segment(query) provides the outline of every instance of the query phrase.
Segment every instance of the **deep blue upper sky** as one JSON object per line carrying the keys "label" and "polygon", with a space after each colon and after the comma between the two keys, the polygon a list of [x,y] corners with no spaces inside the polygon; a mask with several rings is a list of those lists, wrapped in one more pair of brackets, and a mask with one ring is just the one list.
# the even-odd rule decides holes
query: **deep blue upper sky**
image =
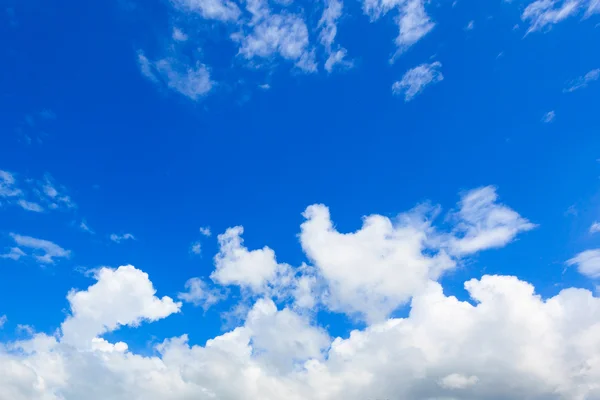
{"label": "deep blue upper sky", "polygon": [[[315,48],[316,72],[293,66],[298,59],[273,51],[265,56],[244,57],[242,45],[229,37],[245,27],[204,17],[161,0],[84,2],[79,1],[3,0],[0,12],[0,169],[11,173],[29,200],[45,208],[38,213],[20,208],[15,197],[0,198],[0,247],[6,255],[15,244],[14,234],[51,241],[72,253],[45,264],[29,256],[0,258],[0,313],[9,317],[0,337],[13,338],[16,324],[32,324],[37,331],[51,332],[58,328],[69,305],[65,297],[70,288],[84,289],[92,283],[85,270],[131,264],[148,273],[160,295],[177,296],[191,276],[209,280],[218,246],[216,236],[237,225],[244,226],[244,244],[249,250],[270,246],[279,261],[295,266],[308,261],[298,238],[305,208],[318,202],[328,206],[338,232],[359,230],[364,215],[377,214],[392,217],[426,200],[442,206],[443,214],[456,208],[463,191],[494,184],[501,201],[537,226],[504,248],[481,251],[442,278],[446,292],[465,300],[463,281],[488,273],[514,275],[535,285],[538,292],[547,297],[570,285],[593,289],[596,283],[564,264],[581,251],[598,247],[600,236],[589,233],[591,225],[600,218],[598,187],[600,147],[599,79],[592,71],[600,67],[600,20],[596,14],[586,17],[583,9],[528,33],[534,22],[522,18],[529,1],[430,1],[425,8],[435,27],[392,61],[398,29],[393,10],[377,19],[364,15],[362,3],[347,1],[338,22],[334,46],[345,47],[347,64],[337,64],[330,73],[323,68],[327,55],[319,40],[320,2],[295,2],[288,6],[272,3],[272,12],[288,9],[306,20],[310,48]],[[241,297],[236,288],[230,288],[229,298],[204,312],[201,308],[184,307],[186,330],[194,344],[222,333],[222,317]],[[124,328],[105,337],[128,338],[131,349],[142,349],[151,338],[181,335],[182,315],[136,329]],[[195,68],[197,61],[207,67],[212,85],[209,92],[190,97],[182,86],[169,87],[169,68]],[[410,70],[421,65],[439,70],[444,79],[434,79],[411,98],[391,88]],[[318,323],[330,326],[330,335],[343,335],[363,323],[339,313],[323,311]],[[53,208],[32,190],[47,180],[74,204]],[[175,27],[189,36],[184,43],[171,38]],[[111,240],[110,236],[128,233],[136,239]],[[143,73],[142,53],[154,73]],[[200,255],[190,251],[196,241],[201,243]],[[200,234],[199,227],[210,227],[211,237]],[[81,230],[83,221],[94,233]],[[587,81],[586,87],[566,90]]]}

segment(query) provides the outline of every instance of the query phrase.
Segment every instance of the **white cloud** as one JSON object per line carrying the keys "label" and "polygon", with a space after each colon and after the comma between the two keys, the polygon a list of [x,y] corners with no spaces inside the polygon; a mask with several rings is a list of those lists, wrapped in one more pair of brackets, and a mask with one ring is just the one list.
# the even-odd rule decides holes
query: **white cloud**
{"label": "white cloud", "polygon": [[475,24],[473,20],[469,21],[469,22],[465,28],[466,31],[470,31],[474,29]]}
{"label": "white cloud", "polygon": [[[64,339],[38,334],[27,340],[7,343],[0,348],[0,397],[13,400],[142,399],[155,400],[178,399],[210,399],[239,400],[248,398],[306,400],[362,400],[372,398],[483,400],[511,399],[594,400],[600,398],[597,383],[600,377],[600,300],[585,290],[570,288],[549,299],[541,299],[530,284],[508,276],[485,276],[478,280],[466,281],[465,286],[474,304],[444,295],[439,284],[430,282],[425,290],[413,299],[408,317],[391,319],[363,330],[354,330],[347,338],[333,338],[309,320],[288,309],[279,310],[269,299],[257,300],[243,325],[210,340],[203,346],[189,344],[186,335],[165,340],[152,355],[135,354],[122,342],[114,344],[96,337],[90,349],[78,350],[70,346]],[[95,297],[102,304],[107,297]]]}
{"label": "white cloud", "polygon": [[497,202],[498,196],[494,187],[488,186],[469,191],[463,195],[459,204],[460,209],[453,217],[457,222],[453,238],[449,240],[450,252],[460,256],[474,253],[485,249],[503,247],[514,239],[519,233],[533,229],[537,226],[518,214],[518,213],[506,206]]}
{"label": "white cloud", "polygon": [[300,16],[287,13],[272,13],[265,1],[249,1],[247,8],[253,15],[252,21],[247,25],[250,29],[249,33],[242,32],[232,35],[232,39],[240,44],[239,54],[249,60],[257,58],[270,59],[277,55],[286,60],[294,62],[297,67],[306,72],[313,72],[317,69],[314,52],[309,46],[309,33],[305,22]]}
{"label": "white cloud", "polygon": [[437,61],[429,64],[422,64],[406,72],[401,80],[396,82],[392,86],[392,90],[394,94],[403,94],[407,102],[413,99],[416,95],[420,93],[428,86],[442,81],[444,78],[440,70],[442,65],[441,63]]}
{"label": "white cloud", "polygon": [[203,18],[224,21],[232,21],[237,19],[240,15],[240,11],[236,4],[227,0],[171,0],[175,6],[187,11],[191,11],[200,14]]}
{"label": "white cloud", "polygon": [[321,44],[324,48],[327,55],[327,59],[325,63],[325,67],[326,71],[331,72],[336,64],[349,67],[353,64],[348,61],[343,61],[348,51],[338,45],[334,47],[335,38],[337,34],[337,25],[338,21],[342,15],[343,8],[343,4],[341,0],[325,0],[325,7],[322,15],[318,23],[318,27],[320,28],[319,39]]}
{"label": "white cloud", "polygon": [[156,291],[147,274],[131,266],[122,266],[117,269],[102,268],[96,272],[95,278],[97,282],[84,291],[71,291],[67,296],[70,306],[71,313],[61,326],[62,341],[75,346],[85,348],[91,346],[92,340],[98,336],[115,330],[122,326],[136,326],[145,321],[153,322],[180,311],[181,303],[174,302],[171,298],[166,296],[159,298],[155,296]]}
{"label": "white cloud", "polygon": [[43,201],[47,203],[49,208],[53,209],[66,208],[74,208],[77,206],[75,204],[69,196],[65,194],[66,190],[64,187],[56,185],[53,181],[50,175],[46,174],[43,181],[37,183],[41,186],[42,193],[38,192],[38,197]]}
{"label": "white cloud", "polygon": [[546,123],[550,123],[554,121],[555,117],[556,116],[555,111],[550,111],[546,113],[545,113],[543,117],[542,118],[542,122]]}
{"label": "white cloud", "polygon": [[567,261],[567,265],[572,266],[577,266],[578,272],[590,278],[600,278],[600,249],[594,249],[592,250],[587,250],[580,253],[575,256]]}
{"label": "white cloud", "polygon": [[218,241],[220,246],[219,253],[214,257],[215,269],[210,278],[222,285],[235,285],[252,290],[257,293],[262,293],[268,289],[269,284],[275,284],[279,286],[288,279],[290,265],[277,263],[274,251],[268,247],[249,251],[243,244],[243,227],[239,226],[227,229],[225,233],[218,235]]}
{"label": "white cloud", "polygon": [[132,234],[128,233],[127,233],[120,235],[114,233],[110,235],[110,240],[116,243],[120,243],[121,241],[128,240],[135,240],[135,238]]}
{"label": "white cloud", "polygon": [[398,48],[395,56],[401,54],[428,34],[435,26],[426,12],[425,8],[426,0],[363,0],[363,11],[374,21],[378,19],[392,9],[397,9],[399,13],[397,20],[399,28],[399,34],[395,41]]}
{"label": "white cloud", "polygon": [[[38,261],[45,264],[53,264],[56,258],[69,258],[71,253],[70,251],[66,250],[52,242],[27,236],[18,235],[11,232],[11,236],[17,245],[34,250],[33,251],[33,257]],[[16,257],[8,257],[10,258],[17,259],[25,254],[19,249],[12,249],[10,255],[15,251],[16,253]]]}
{"label": "white cloud", "polygon": [[2,329],[3,328],[7,321],[7,317],[6,315],[2,315],[1,317],[0,315],[0,329]]}
{"label": "white cloud", "polygon": [[564,92],[572,92],[579,89],[585,88],[591,83],[597,81],[600,77],[600,69],[595,69],[590,71],[583,76],[579,77],[575,79],[570,82],[568,87],[564,89]]}
{"label": "white cloud", "polygon": [[44,211],[43,207],[38,204],[39,203],[31,202],[27,201],[23,199],[18,200],[18,205],[25,210],[35,212],[42,212]]}
{"label": "white cloud", "polygon": [[22,195],[22,191],[16,186],[16,181],[13,175],[9,171],[0,170],[0,197],[5,198],[10,197],[14,197]]}
{"label": "white cloud", "polygon": [[210,75],[209,71],[205,65],[199,62],[194,65],[188,65],[180,62],[174,59],[161,59],[157,61],[150,61],[142,52],[138,52],[138,60],[142,74],[150,80],[158,84],[164,84],[169,88],[195,101],[207,94],[212,89],[214,82],[210,79]]}
{"label": "white cloud", "polygon": [[600,0],[589,0],[588,6],[585,15],[585,17],[589,17],[593,14],[600,13]]}
{"label": "white cloud", "polygon": [[0,255],[0,258],[11,259],[15,261],[19,260],[21,257],[26,256],[26,253],[21,250],[21,249],[17,247],[12,247],[9,252],[4,254]]}
{"label": "white cloud", "polygon": [[538,31],[560,22],[576,13],[581,3],[581,0],[568,0],[564,1],[556,0],[536,0],[528,5],[525,9],[521,17],[522,19],[530,24],[527,33]]}
{"label": "white cloud", "polygon": [[79,226],[79,227],[82,231],[92,234],[96,233],[87,225],[87,224],[85,220],[82,220]]}
{"label": "white cloud", "polygon": [[590,226],[589,231],[592,234],[599,232],[600,232],[600,222],[595,222]]}
{"label": "white cloud", "polygon": [[318,269],[328,287],[325,301],[330,309],[366,319],[371,322],[379,322],[399,306],[409,300],[411,296],[423,289],[429,279],[436,279],[445,271],[455,267],[455,262],[442,250],[431,255],[427,255],[429,233],[433,234],[425,210],[420,209],[401,215],[393,222],[387,218],[379,215],[365,216],[361,230],[351,233],[340,233],[334,229],[327,207],[320,205],[314,205],[307,208],[304,214],[306,220],[301,226],[300,240],[305,253]]}
{"label": "white cloud", "polygon": [[196,306],[200,306],[205,310],[217,303],[224,297],[218,290],[211,289],[206,282],[199,278],[190,278],[185,284],[186,292],[182,292],[178,294],[178,299],[187,303],[191,303]]}
{"label": "white cloud", "polygon": [[211,231],[209,227],[201,227],[200,226],[199,231],[203,236],[210,237],[211,235]]}
{"label": "white cloud", "polygon": [[180,42],[183,42],[188,40],[188,35],[186,34],[180,29],[176,27],[174,28],[173,29],[172,36],[173,40]]}
{"label": "white cloud", "polygon": [[201,243],[199,242],[193,242],[190,248],[191,253],[198,255],[201,254]]}

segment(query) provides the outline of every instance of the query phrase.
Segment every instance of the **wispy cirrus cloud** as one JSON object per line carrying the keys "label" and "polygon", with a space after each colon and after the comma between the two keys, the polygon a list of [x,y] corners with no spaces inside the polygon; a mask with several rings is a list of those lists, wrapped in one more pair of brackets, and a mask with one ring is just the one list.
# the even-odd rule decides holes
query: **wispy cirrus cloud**
{"label": "wispy cirrus cloud", "polygon": [[7,257],[16,260],[27,254],[21,249],[22,248],[26,248],[32,251],[31,255],[39,262],[45,264],[53,264],[57,258],[70,258],[71,252],[50,241],[12,233],[10,235],[16,244],[21,247],[21,248],[13,248]]}
{"label": "wispy cirrus cloud", "polygon": [[600,79],[600,69],[593,69],[584,75],[573,80],[569,82],[567,87],[562,91],[567,92],[571,92],[588,87],[589,84],[596,81]]}
{"label": "wispy cirrus cloud", "polygon": [[404,96],[406,102],[410,101],[417,95],[423,91],[429,85],[441,82],[445,78],[441,72],[442,65],[439,61],[427,64],[422,64],[406,72],[400,81],[395,82],[392,86],[392,92],[395,94]]}

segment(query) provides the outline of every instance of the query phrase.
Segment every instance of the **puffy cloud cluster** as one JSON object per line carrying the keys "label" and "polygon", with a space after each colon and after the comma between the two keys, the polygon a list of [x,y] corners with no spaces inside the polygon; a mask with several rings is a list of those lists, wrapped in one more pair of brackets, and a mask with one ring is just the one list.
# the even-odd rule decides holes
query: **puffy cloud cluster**
{"label": "puffy cloud cluster", "polygon": [[[600,400],[600,300],[584,289],[568,289],[549,299],[541,299],[530,284],[508,276],[485,276],[464,284],[474,304],[444,295],[440,284],[430,282],[412,300],[410,314],[405,318],[390,319],[353,332],[346,338],[330,338],[325,330],[291,309],[280,309],[269,299],[259,299],[249,312],[244,324],[201,345],[190,345],[186,335],[168,339],[156,347],[156,355],[144,356],[130,352],[125,343],[111,343],[94,337],[89,348],[79,348],[68,342],[66,337],[37,334],[30,339],[4,344],[0,352],[0,398],[17,400],[132,399],[216,399],[233,400],[249,398],[318,400],[380,398],[401,399],[510,399],[514,398]],[[128,280],[121,291],[115,284],[113,271],[98,276],[99,281],[86,292],[86,301],[69,296],[73,313],[64,324],[82,317],[85,322],[90,315],[84,309],[99,310],[92,324],[103,323],[105,331],[114,328],[118,319],[125,324],[164,317],[178,308],[169,301],[158,299],[148,292],[138,293],[145,301],[133,301],[132,296],[126,297],[127,311],[116,317],[102,311],[108,309],[104,294],[116,294],[121,298],[133,280]],[[145,286],[150,281],[139,271],[127,266],[125,271]],[[100,333],[94,327],[88,333]]]}
{"label": "puffy cloud cluster", "polygon": [[[414,400],[431,399],[491,400],[519,398],[569,400],[598,400],[600,391],[600,300],[587,290],[568,288],[547,300],[536,294],[533,285],[511,276],[486,276],[464,282],[469,302],[446,295],[436,279],[474,252],[502,246],[535,226],[498,200],[494,187],[483,187],[463,194],[456,210],[447,215],[454,227],[446,231],[434,225],[440,207],[421,205],[392,219],[378,215],[366,216],[359,230],[345,234],[336,229],[326,205],[313,205],[306,209],[298,238],[310,264],[296,268],[277,261],[272,248],[250,250],[243,245],[241,227],[231,228],[218,237],[220,248],[212,277],[215,285],[238,286],[247,292],[248,307],[237,327],[200,345],[191,345],[183,328],[179,336],[164,339],[151,355],[135,354],[125,342],[112,343],[101,336],[123,327],[160,320],[180,311],[182,304],[167,296],[159,297],[148,275],[133,266],[97,270],[94,277],[97,281],[86,290],[72,290],[67,296],[71,310],[55,334],[36,333],[28,339],[0,344],[0,399],[23,400],[129,399],[160,400],[214,399],[317,400],[385,398]],[[348,337],[333,337],[314,317],[317,306],[367,319],[367,328],[351,331]],[[192,304],[211,306],[222,294],[203,280],[192,278],[178,298]],[[387,318],[390,312],[407,301],[411,308],[406,318]],[[591,259],[580,254],[573,263]]]}

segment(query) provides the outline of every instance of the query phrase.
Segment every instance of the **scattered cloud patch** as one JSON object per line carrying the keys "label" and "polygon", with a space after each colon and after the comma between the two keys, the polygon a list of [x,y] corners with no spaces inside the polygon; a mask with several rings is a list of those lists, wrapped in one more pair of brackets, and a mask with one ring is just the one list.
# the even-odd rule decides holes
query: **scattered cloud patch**
{"label": "scattered cloud patch", "polygon": [[25,199],[19,199],[17,203],[19,206],[25,210],[35,212],[43,212],[44,208],[37,203],[24,200]]}
{"label": "scattered cloud patch", "polygon": [[590,226],[589,231],[592,234],[600,232],[600,222],[595,222]]}
{"label": "scattered cloud patch", "polygon": [[263,59],[268,61],[277,56],[292,62],[301,70],[307,72],[315,72],[317,67],[314,50],[310,46],[308,29],[304,20],[298,15],[285,12],[281,13],[273,13],[269,7],[267,2],[262,0],[252,0],[247,3],[247,9],[252,16],[251,20],[241,28],[240,32],[232,35],[232,39],[240,45],[238,54],[248,60]]}
{"label": "scattered cloud patch", "polygon": [[183,42],[188,40],[188,35],[186,34],[180,29],[176,27],[172,29],[174,30],[173,31],[172,36],[173,40],[177,41],[178,42]]}
{"label": "scattered cloud patch", "polygon": [[1,317],[0,315],[0,329],[2,329],[6,323],[7,321],[8,320],[6,315],[2,315]]}
{"label": "scattered cloud patch", "polygon": [[321,44],[324,48],[327,55],[327,59],[324,65],[326,71],[331,72],[336,65],[350,67],[353,63],[344,60],[347,54],[346,49],[334,44],[337,33],[337,24],[342,15],[343,5],[342,0],[325,0],[325,8],[317,26],[320,28],[319,39]]}
{"label": "scattered cloud patch", "polygon": [[406,102],[411,101],[415,96],[419,94],[428,86],[442,81],[444,78],[440,70],[442,65],[441,63],[437,61],[429,64],[422,64],[406,72],[400,81],[395,82],[392,86],[392,92],[395,94],[404,96]]}
{"label": "scattered cloud patch", "polygon": [[573,92],[579,89],[585,88],[591,83],[597,81],[600,77],[600,69],[595,69],[590,71],[583,76],[577,78],[568,83],[568,87],[564,89],[564,92]]}
{"label": "scattered cloud patch", "polygon": [[113,233],[113,234],[110,235],[110,240],[116,243],[119,243],[126,240],[135,240],[135,238],[132,234],[128,233],[123,234],[121,235]]}
{"label": "scattered cloud patch", "polygon": [[550,123],[554,121],[556,116],[555,111],[550,111],[546,113],[545,113],[543,117],[542,118],[542,122],[545,123]]}
{"label": "scattered cloud patch", "polygon": [[82,220],[79,225],[79,229],[85,232],[92,234],[96,233],[90,228],[85,220]]}
{"label": "scattered cloud patch", "polygon": [[190,278],[185,284],[186,291],[178,294],[177,298],[184,302],[193,304],[195,306],[199,306],[206,310],[223,299],[222,293],[217,290],[210,288],[206,282],[199,278]]}
{"label": "scattered cloud patch", "polygon": [[201,243],[199,242],[193,242],[190,248],[191,253],[198,255],[201,254]]}
{"label": "scattered cloud patch", "polygon": [[26,253],[21,250],[21,249],[17,247],[13,247],[7,253],[0,255],[0,258],[9,259],[11,259],[15,261],[19,260],[21,257],[26,256]]}
{"label": "scattered cloud patch", "polygon": [[226,0],[171,0],[176,7],[183,10],[200,14],[203,18],[222,21],[233,21],[237,20],[240,14],[240,11],[237,5],[233,2]]}
{"label": "scattered cloud patch", "polygon": [[467,31],[470,31],[474,29],[475,25],[474,21],[473,20],[469,21],[469,22],[464,29]]}
{"label": "scattered cloud patch", "polygon": [[203,236],[207,237],[209,237],[211,236],[211,232],[210,227],[206,227],[208,226],[204,227],[200,227],[199,229],[199,231]]}
{"label": "scattered cloud patch", "polygon": [[567,18],[576,14],[582,1],[580,0],[536,0],[528,5],[523,12],[521,17],[523,21],[529,23],[528,33],[542,30],[562,21]]}
{"label": "scattered cloud patch", "polygon": [[578,254],[574,257],[567,261],[567,265],[572,266],[577,266],[578,272],[587,277],[592,278],[600,278],[600,249],[593,249],[584,251]]}
{"label": "scattered cloud patch", "polygon": [[[70,258],[71,252],[50,241],[12,233],[10,235],[14,241],[18,246],[30,249],[33,251],[32,256],[39,262],[45,264],[53,264],[56,258]],[[11,254],[16,254],[16,257],[7,257],[9,258],[18,259],[25,254],[23,251],[17,248],[17,249],[11,249]]]}
{"label": "scattered cloud patch", "polygon": [[156,61],[150,61],[142,52],[138,52],[138,61],[142,74],[151,81],[160,85],[164,85],[170,89],[179,93],[195,101],[207,94],[212,88],[215,83],[211,80],[208,68],[203,64],[198,62],[193,65],[188,65],[174,59],[163,59]]}

